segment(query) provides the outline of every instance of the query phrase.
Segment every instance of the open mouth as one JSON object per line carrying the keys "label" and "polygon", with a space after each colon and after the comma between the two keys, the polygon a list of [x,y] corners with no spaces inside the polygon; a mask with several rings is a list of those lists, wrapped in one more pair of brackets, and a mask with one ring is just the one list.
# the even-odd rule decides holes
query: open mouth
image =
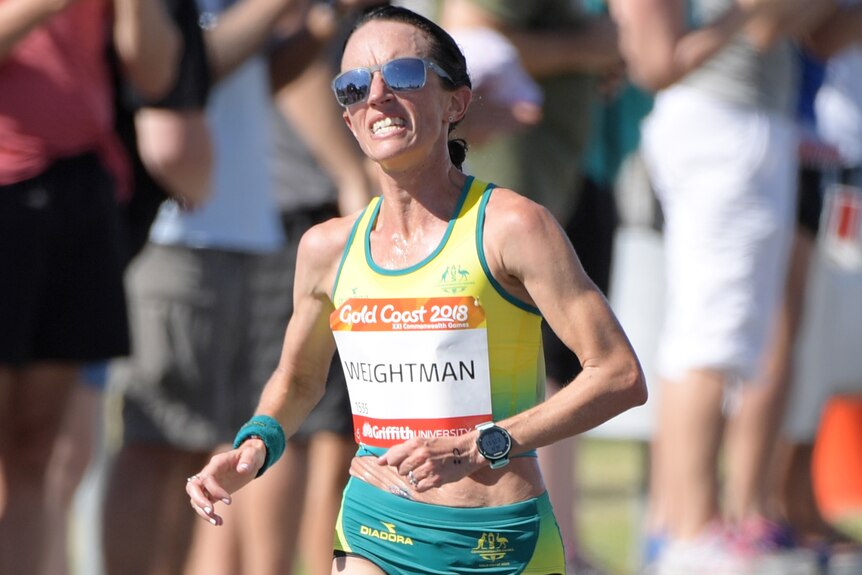
{"label": "open mouth", "polygon": [[375,122],[372,126],[372,133],[375,135],[384,135],[396,131],[405,126],[405,122],[402,118],[394,117],[386,117]]}

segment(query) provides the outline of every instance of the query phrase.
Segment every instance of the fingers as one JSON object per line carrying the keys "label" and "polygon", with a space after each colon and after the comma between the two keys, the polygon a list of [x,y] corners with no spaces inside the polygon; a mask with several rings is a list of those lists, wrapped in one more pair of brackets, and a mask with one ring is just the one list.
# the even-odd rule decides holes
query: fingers
{"label": "fingers", "polygon": [[442,485],[442,479],[439,473],[431,464],[421,466],[407,472],[406,477],[407,481],[415,492],[422,493]]}
{"label": "fingers", "polygon": [[407,474],[408,481],[414,488],[418,487],[419,483],[419,481],[416,477],[413,470],[410,470]]}
{"label": "fingers", "polygon": [[445,458],[434,454],[426,443],[410,440],[392,447],[377,459],[378,466],[388,466],[401,477],[405,487],[409,486],[414,492],[425,492],[441,486],[442,484],[460,479],[466,474],[467,469],[462,470],[452,465],[444,469]]}
{"label": "fingers", "polygon": [[214,500],[203,485],[203,478],[197,474],[188,478],[186,484],[186,491],[190,498],[190,503],[194,511],[202,518],[213,525],[217,525],[221,524],[220,517],[214,513]]}
{"label": "fingers", "polygon": [[231,502],[230,494],[220,487],[216,481],[210,476],[195,475],[188,478],[186,482],[186,491],[190,498],[190,503],[195,512],[202,518],[211,524],[218,526],[223,524],[223,518],[215,513],[215,502],[220,501],[229,505]]}
{"label": "fingers", "polygon": [[186,482],[186,491],[190,498],[190,503],[195,512],[202,518],[213,525],[223,525],[223,518],[215,512],[215,504],[219,502],[230,505],[232,501],[231,494],[251,481],[262,466],[265,458],[265,449],[260,439],[253,439],[244,443],[244,448],[215,455],[199,473],[188,478]]}
{"label": "fingers", "polygon": [[416,470],[420,466],[424,464],[428,459],[428,455],[424,445],[421,446],[409,441],[392,447],[377,459],[378,464],[384,466],[391,466],[396,468],[399,475],[406,477],[410,471]]}
{"label": "fingers", "polygon": [[[256,474],[258,469],[263,466],[263,460],[259,458],[259,451],[249,446],[248,448],[241,448],[239,460],[236,467],[236,472],[242,475],[252,475],[252,477]],[[261,441],[259,440],[248,440],[251,441]]]}
{"label": "fingers", "polygon": [[403,458],[399,463],[387,460],[385,455],[378,459],[378,464],[391,466],[395,469],[399,476],[403,477],[408,484],[414,489],[421,492],[420,483],[424,477],[424,473],[420,470],[424,466],[425,462],[409,462]]}
{"label": "fingers", "polygon": [[232,501],[231,494],[251,481],[265,461],[265,449],[262,442],[258,439],[246,442],[242,449],[228,451],[213,456],[203,470],[187,479],[185,487],[193,510],[203,519],[213,525],[223,525],[223,518],[215,512],[215,504],[219,502],[230,505]]}

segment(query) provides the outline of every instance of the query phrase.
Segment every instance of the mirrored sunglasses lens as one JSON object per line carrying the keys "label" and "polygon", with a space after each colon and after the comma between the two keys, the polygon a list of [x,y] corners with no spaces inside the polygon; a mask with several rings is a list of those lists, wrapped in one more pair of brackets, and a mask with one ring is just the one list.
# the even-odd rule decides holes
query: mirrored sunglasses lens
{"label": "mirrored sunglasses lens", "polygon": [[401,91],[419,90],[425,85],[426,79],[426,71],[425,64],[421,59],[415,58],[406,58],[391,61],[382,67],[382,71],[383,77],[386,83],[392,90]]}
{"label": "mirrored sunglasses lens", "polygon": [[371,75],[365,70],[353,70],[344,73],[337,77],[333,84],[336,97],[339,103],[345,106],[354,104],[362,101],[367,98],[370,86]]}

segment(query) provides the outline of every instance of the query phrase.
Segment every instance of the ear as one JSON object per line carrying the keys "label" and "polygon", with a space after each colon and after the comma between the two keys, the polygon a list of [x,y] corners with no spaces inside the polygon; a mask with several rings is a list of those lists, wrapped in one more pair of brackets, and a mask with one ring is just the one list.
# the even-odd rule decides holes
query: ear
{"label": "ear", "polygon": [[462,120],[467,111],[472,98],[472,91],[467,86],[460,86],[455,90],[448,93],[449,99],[446,116],[447,121],[451,118],[450,124]]}
{"label": "ear", "polygon": [[357,135],[352,124],[350,117],[346,109],[343,109],[342,116],[348,128],[356,139]]}

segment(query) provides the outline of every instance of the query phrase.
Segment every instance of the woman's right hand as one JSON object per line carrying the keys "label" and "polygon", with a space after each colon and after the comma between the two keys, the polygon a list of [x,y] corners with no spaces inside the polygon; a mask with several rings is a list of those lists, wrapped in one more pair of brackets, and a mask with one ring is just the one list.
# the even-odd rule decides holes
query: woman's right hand
{"label": "woman's right hand", "polygon": [[243,487],[255,478],[258,471],[264,464],[266,451],[263,441],[257,438],[250,438],[236,449],[214,455],[201,471],[187,479],[186,490],[192,507],[199,516],[213,525],[223,525],[223,518],[215,512],[215,503],[220,502],[229,505],[232,499],[231,494]]}

